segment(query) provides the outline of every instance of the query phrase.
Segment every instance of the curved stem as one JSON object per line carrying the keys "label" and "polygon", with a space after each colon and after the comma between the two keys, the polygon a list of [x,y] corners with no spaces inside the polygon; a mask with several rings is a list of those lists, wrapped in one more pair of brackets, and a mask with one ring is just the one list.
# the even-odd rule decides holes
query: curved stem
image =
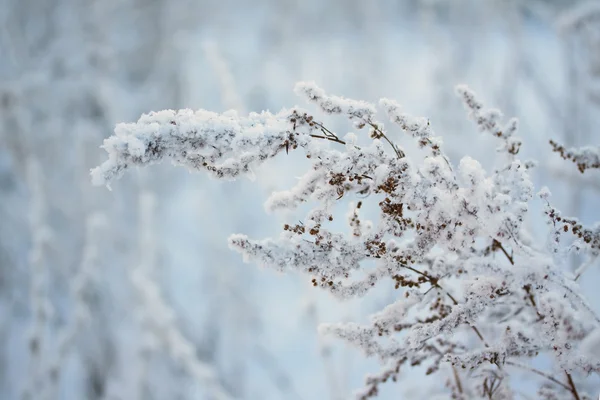
{"label": "curved stem", "polygon": [[506,361],[505,363],[509,365],[529,371],[547,379],[557,384],[567,390],[571,391],[571,389],[568,385],[561,382],[560,381],[544,372],[529,366],[512,361]]}
{"label": "curved stem", "polygon": [[396,155],[399,159],[405,157],[405,153],[401,150],[396,147],[391,141],[378,126],[373,123],[369,120],[363,120],[368,124],[382,137],[388,142],[394,151]]}

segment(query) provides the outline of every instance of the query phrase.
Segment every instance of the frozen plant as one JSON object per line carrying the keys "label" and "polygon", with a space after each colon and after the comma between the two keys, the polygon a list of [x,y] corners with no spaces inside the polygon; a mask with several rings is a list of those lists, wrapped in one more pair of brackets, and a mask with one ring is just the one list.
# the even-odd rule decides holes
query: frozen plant
{"label": "frozen plant", "polygon": [[[374,104],[329,95],[312,83],[300,82],[295,90],[323,113],[349,118],[358,131],[369,131],[365,146],[353,132],[341,137],[307,111],[297,108],[239,116],[235,111],[219,114],[203,110],[168,110],[144,115],[135,123],[117,125],[114,135],[103,142],[109,159],[91,172],[94,184],[107,186],[132,166],[143,166],[167,160],[224,180],[253,175],[253,168],[277,155],[302,149],[311,166],[292,189],[271,194],[265,205],[268,210],[294,209],[305,202],[313,206],[301,222],[285,224],[278,236],[258,241],[238,233],[229,238],[230,247],[243,255],[245,260],[282,271],[296,270],[311,276],[312,284],[342,299],[364,296],[376,286],[393,285],[399,293],[396,300],[371,317],[369,324],[348,323],[322,326],[321,331],[345,339],[381,361],[383,370],[367,377],[365,387],[356,393],[361,400],[377,395],[381,383],[402,379],[401,369],[420,366],[425,374],[441,374],[442,390],[455,399],[514,399],[518,389],[511,382],[511,373],[529,374],[538,381],[538,397],[550,399],[587,399],[581,385],[590,374],[600,372],[600,357],[589,350],[598,342],[600,321],[580,293],[574,277],[562,271],[567,257],[559,245],[574,234],[577,248],[594,258],[600,247],[600,228],[587,228],[551,207],[547,188],[539,193],[547,203],[548,222],[554,227],[546,245],[537,245],[525,229],[531,202],[536,200],[529,170],[534,164],[518,159],[521,141],[516,135],[518,126],[516,118],[505,123],[499,110],[484,108],[473,92],[463,85],[456,88],[470,116],[481,131],[499,140],[497,168],[487,172],[474,158],[466,157],[453,167],[427,119],[408,116],[394,100],[380,99],[379,106],[396,128],[410,135],[422,150],[409,151],[393,140],[395,134],[377,119],[378,108]],[[333,230],[334,207],[342,197],[357,199],[347,216],[347,232]],[[535,369],[529,362],[543,353],[553,361],[545,370]],[[378,218],[371,222],[360,215],[367,206],[378,210]]]}
{"label": "frozen plant", "polygon": [[581,173],[584,173],[586,169],[596,169],[600,168],[600,148],[598,147],[587,146],[580,148],[575,148],[567,149],[563,146],[552,140],[549,141],[555,152],[559,153],[562,158],[574,162]]}

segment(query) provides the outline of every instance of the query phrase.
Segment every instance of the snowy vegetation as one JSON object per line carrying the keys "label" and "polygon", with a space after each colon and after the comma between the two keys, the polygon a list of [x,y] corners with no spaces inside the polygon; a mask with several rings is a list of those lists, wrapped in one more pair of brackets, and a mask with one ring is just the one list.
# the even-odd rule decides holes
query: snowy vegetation
{"label": "snowy vegetation", "polygon": [[[521,368],[545,377],[537,392],[546,398],[592,398],[577,388],[573,377],[600,373],[600,356],[590,349],[600,348],[600,319],[579,292],[575,276],[564,271],[565,255],[560,246],[563,241],[593,261],[600,253],[600,223],[590,228],[552,208],[549,190],[543,188],[538,195],[547,203],[546,213],[551,230],[547,244],[539,247],[525,227],[535,190],[529,172],[535,163],[521,161],[518,156],[523,141],[517,136],[517,119],[504,120],[500,110],[486,109],[473,92],[463,85],[456,90],[480,131],[498,138],[496,167],[488,172],[472,157],[465,157],[453,168],[428,119],[408,116],[394,100],[380,99],[379,106],[392,123],[389,128],[379,121],[375,104],[328,95],[313,83],[299,82],[295,92],[316,105],[321,113],[348,118],[359,132],[339,136],[311,112],[296,108],[241,117],[234,111],[221,114],[200,110],[168,110],[144,115],[134,124],[119,124],[103,146],[110,158],[91,172],[95,185],[109,184],[130,168],[168,160],[196,171],[206,171],[215,178],[232,179],[253,174],[253,170],[271,158],[301,149],[312,164],[291,190],[273,193],[265,204],[268,211],[295,209],[304,203],[313,205],[301,222],[285,224],[280,235],[257,241],[239,233],[231,236],[228,244],[248,261],[282,271],[297,270],[310,276],[313,285],[343,299],[362,297],[376,285],[393,285],[398,292],[394,301],[370,317],[369,324],[346,323],[320,326],[321,334],[333,334],[363,349],[367,356],[377,356],[385,368],[368,378],[357,398],[365,399],[376,395],[382,382],[401,380],[403,368],[424,364],[427,374],[441,374],[454,399],[482,397],[497,399],[514,398],[508,367]],[[578,164],[580,170],[598,167],[598,149],[565,150],[554,143],[555,150]],[[344,196],[352,198],[345,231],[336,231],[327,225],[342,216],[335,212],[336,202]],[[540,371],[527,365],[527,359],[549,354],[553,361],[550,371]],[[415,139],[421,151],[407,152],[395,138],[400,131]],[[362,207],[379,207],[376,221],[361,218]],[[358,146],[360,134],[368,136],[372,142]]]}
{"label": "snowy vegetation", "polygon": [[[600,9],[596,0],[331,0],[224,0],[217,2],[198,0],[0,0],[0,399],[72,400],[247,399],[339,400],[376,394],[378,400],[464,397],[529,399],[598,398],[600,375],[592,370],[598,357],[599,267],[596,221],[600,221],[597,145],[600,122]],[[506,116],[482,106],[482,100],[502,110]],[[293,88],[296,82],[317,81],[327,92],[309,83]]]}

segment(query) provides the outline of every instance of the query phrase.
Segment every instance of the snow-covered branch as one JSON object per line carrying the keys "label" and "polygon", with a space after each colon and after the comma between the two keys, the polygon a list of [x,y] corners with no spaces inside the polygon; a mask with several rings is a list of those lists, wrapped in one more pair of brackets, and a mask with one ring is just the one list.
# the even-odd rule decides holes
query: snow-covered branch
{"label": "snow-covered branch", "polygon": [[[497,167],[487,172],[475,158],[465,157],[453,168],[428,120],[407,115],[395,101],[383,98],[378,105],[393,123],[390,129],[376,119],[379,108],[370,103],[329,95],[313,83],[298,83],[295,91],[322,112],[348,118],[357,130],[369,130],[360,147],[355,133],[339,136],[307,111],[295,108],[274,114],[267,112],[241,117],[235,112],[217,114],[202,110],[163,111],[142,116],[136,124],[118,124],[114,135],[103,143],[110,159],[92,171],[94,184],[109,184],[131,166],[142,166],[167,160],[224,180],[252,174],[252,168],[285,151],[302,149],[312,165],[290,190],[272,193],[265,205],[271,211],[295,209],[306,203],[313,206],[300,223],[286,223],[279,235],[259,241],[238,233],[229,238],[230,247],[242,254],[245,260],[282,271],[295,270],[310,276],[312,284],[342,299],[361,297],[378,285],[390,285],[400,292],[397,299],[362,325],[353,323],[324,325],[321,332],[335,335],[363,349],[368,356],[377,356],[385,367],[381,372],[368,378],[366,387],[356,395],[365,399],[377,394],[378,386],[389,379],[401,379],[400,367],[426,365],[426,374],[440,373],[448,378],[448,389],[459,399],[479,395],[511,397],[513,391],[505,366],[545,353],[551,356],[563,375],[557,378],[541,370],[537,377],[552,377],[540,383],[540,389],[561,398],[578,396],[572,374],[598,372],[598,360],[583,357],[579,345],[600,326],[600,321],[577,292],[577,283],[563,272],[555,251],[534,247],[524,225],[535,193],[528,165],[517,158],[522,142],[516,135],[518,126],[516,118],[505,122],[500,111],[486,108],[472,91],[463,85],[456,88],[470,117],[482,131],[493,135],[500,143]],[[556,210],[546,212],[555,229],[551,237],[556,241],[569,230],[583,241],[582,251],[597,252],[597,232],[572,219],[563,219]],[[337,217],[333,206],[343,198],[361,199],[349,207],[347,231],[336,230],[331,222]],[[419,155],[408,154],[394,139],[404,132],[424,150]],[[361,216],[363,202],[378,210],[378,219],[369,221]]]}
{"label": "snow-covered branch", "polygon": [[572,148],[568,149],[553,140],[549,140],[554,152],[559,153],[562,158],[566,160],[569,160],[576,164],[580,172],[584,173],[586,169],[596,169],[600,168],[600,147],[587,146],[580,148]]}

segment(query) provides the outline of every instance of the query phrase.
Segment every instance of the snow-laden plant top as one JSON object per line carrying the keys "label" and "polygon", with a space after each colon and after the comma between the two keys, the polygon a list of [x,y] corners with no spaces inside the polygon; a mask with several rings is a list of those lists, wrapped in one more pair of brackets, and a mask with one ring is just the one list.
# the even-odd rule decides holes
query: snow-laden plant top
{"label": "snow-laden plant top", "polygon": [[[286,224],[278,235],[259,241],[237,233],[229,238],[230,247],[243,254],[245,260],[284,271],[295,269],[310,276],[314,285],[342,299],[361,297],[377,285],[391,285],[399,291],[395,301],[374,315],[366,326],[353,323],[322,326],[322,332],[336,335],[362,348],[368,356],[378,356],[384,369],[368,377],[357,398],[375,397],[382,382],[402,379],[402,368],[421,365],[425,374],[441,374],[440,387],[423,389],[423,397],[508,399],[516,397],[516,390],[510,381],[511,373],[526,374],[537,380],[539,397],[550,399],[587,399],[583,389],[587,375],[600,372],[600,320],[581,296],[575,278],[562,270],[566,255],[560,249],[560,240],[575,240],[576,247],[594,259],[600,250],[600,227],[588,228],[574,219],[562,217],[550,204],[547,188],[539,193],[545,202],[551,234],[546,246],[536,246],[523,226],[535,191],[530,176],[531,164],[517,158],[522,141],[516,136],[517,122],[514,118],[503,124],[499,110],[485,109],[466,86],[456,88],[471,118],[481,131],[497,137],[500,168],[487,172],[476,159],[464,157],[455,169],[444,154],[440,139],[436,137],[427,119],[408,116],[394,100],[380,99],[379,107],[397,129],[411,135],[425,153],[414,157],[394,142],[392,135],[376,117],[376,105],[329,95],[312,83],[298,83],[295,91],[324,112],[350,118],[358,131],[369,131],[370,144],[358,147],[355,133],[340,137],[307,111],[296,108],[239,116],[234,110],[221,114],[200,110],[167,110],[143,115],[136,123],[119,124],[103,146],[110,158],[91,172],[94,184],[108,185],[132,166],[143,166],[167,160],[224,180],[252,175],[254,167],[279,154],[302,150],[312,165],[291,190],[273,193],[266,202],[268,210],[293,209],[306,202],[314,206],[300,223]],[[566,150],[554,143],[556,151],[579,164],[579,169],[598,168],[597,149]],[[334,204],[345,195],[361,197],[345,216],[334,215]],[[529,361],[541,354],[551,355],[552,365],[544,371],[531,367]],[[370,202],[379,208],[379,218],[372,222],[361,217],[361,207]],[[345,232],[333,231],[331,221],[345,217],[350,228]],[[364,266],[367,260],[375,261],[376,268]]]}

